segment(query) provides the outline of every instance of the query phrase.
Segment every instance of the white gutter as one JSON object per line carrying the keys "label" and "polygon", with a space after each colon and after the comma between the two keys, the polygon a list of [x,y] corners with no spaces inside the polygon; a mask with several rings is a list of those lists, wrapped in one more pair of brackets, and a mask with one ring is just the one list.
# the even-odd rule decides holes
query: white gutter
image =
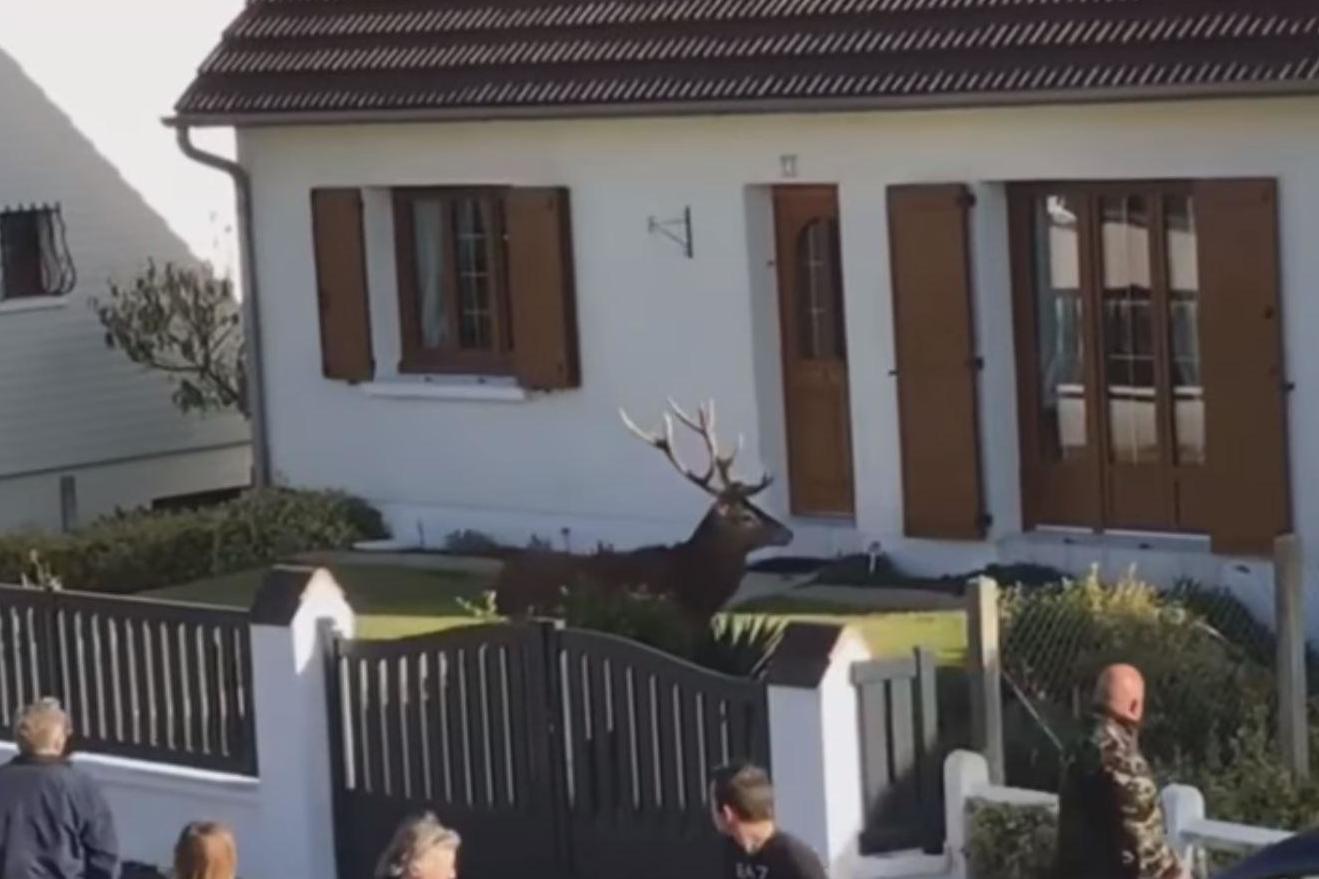
{"label": "white gutter", "polygon": [[270,462],[264,389],[264,363],[262,353],[258,282],[255,267],[255,245],[253,228],[250,177],[241,165],[231,160],[202,150],[192,143],[190,126],[183,124],[177,127],[177,143],[185,156],[203,165],[223,172],[233,180],[235,190],[243,293],[241,309],[244,331],[248,414],[252,433],[253,485],[259,489],[270,485]]}
{"label": "white gutter", "polygon": [[658,102],[438,108],[189,113],[164,119],[166,125],[182,127],[239,127],[489,121],[514,120],[670,117],[760,114],[819,114],[885,111],[913,111],[1217,99],[1224,100],[1298,97],[1319,94],[1319,80],[1278,82],[1274,81],[1001,92],[988,92],[832,98],[788,98]]}

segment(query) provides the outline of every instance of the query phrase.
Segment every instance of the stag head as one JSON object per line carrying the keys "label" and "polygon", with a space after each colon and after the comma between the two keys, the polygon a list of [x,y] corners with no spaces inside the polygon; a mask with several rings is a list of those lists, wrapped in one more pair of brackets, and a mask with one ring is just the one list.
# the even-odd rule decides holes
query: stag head
{"label": "stag head", "polygon": [[[675,401],[669,400],[670,412],[664,413],[662,430],[647,431],[637,426],[624,410],[620,412],[623,422],[631,432],[664,454],[680,474],[715,499],[697,531],[696,538],[710,541],[727,553],[744,559],[747,554],[761,548],[787,546],[794,537],[791,530],[757,506],[751,500],[772,485],[772,477],[766,473],[752,484],[736,478],[732,472],[734,460],[744,444],[741,435],[733,450],[726,453],[721,450],[715,431],[715,409],[713,400],[700,407],[694,416],[685,412]],[[674,418],[700,436],[708,455],[708,464],[703,473],[687,467],[678,456],[674,439]]]}

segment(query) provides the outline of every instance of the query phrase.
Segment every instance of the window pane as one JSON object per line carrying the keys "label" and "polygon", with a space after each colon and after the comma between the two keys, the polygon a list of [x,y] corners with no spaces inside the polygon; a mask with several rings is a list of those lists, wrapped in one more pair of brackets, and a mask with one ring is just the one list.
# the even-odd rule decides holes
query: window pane
{"label": "window pane", "polygon": [[1174,426],[1178,464],[1186,465],[1205,464],[1204,405],[1198,327],[1199,282],[1197,240],[1192,202],[1190,196],[1166,196],[1164,200],[1165,233],[1168,256],[1169,317],[1172,385],[1174,401]]}
{"label": "window pane", "polygon": [[492,348],[492,316],[491,309],[488,223],[480,200],[476,198],[462,198],[457,201],[455,224],[457,248],[458,283],[460,292],[459,311],[459,343],[462,348],[481,350]]}
{"label": "window pane", "polygon": [[841,360],[845,358],[841,273],[839,263],[838,224],[832,219],[816,219],[803,229],[797,241],[798,289],[797,304],[798,314],[799,356],[804,359]]}
{"label": "window pane", "polygon": [[24,210],[0,215],[0,291],[0,298],[12,298],[41,295],[44,291],[42,262],[41,215],[36,211]]}
{"label": "window pane", "polygon": [[1159,461],[1159,451],[1150,258],[1149,207],[1146,197],[1134,195],[1101,200],[1105,369],[1112,460],[1122,463],[1143,463]]}
{"label": "window pane", "polygon": [[1083,328],[1083,306],[1080,283],[1079,200],[1072,196],[1046,195],[1037,200],[1035,206],[1035,288],[1037,292],[1038,358],[1040,372],[1042,453],[1046,460],[1065,460],[1083,457],[1086,448],[1087,426]]}
{"label": "window pane", "polygon": [[450,335],[444,303],[444,207],[441,201],[434,199],[420,199],[413,202],[414,244],[418,294],[418,324],[421,330],[421,345],[425,348],[436,348],[446,344]]}

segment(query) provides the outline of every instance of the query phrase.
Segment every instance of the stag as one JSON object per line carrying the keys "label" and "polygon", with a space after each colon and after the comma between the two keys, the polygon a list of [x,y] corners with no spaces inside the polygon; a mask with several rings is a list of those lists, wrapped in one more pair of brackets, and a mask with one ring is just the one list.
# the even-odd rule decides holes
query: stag
{"label": "stag", "polygon": [[[692,624],[703,628],[740,586],[749,553],[765,547],[787,545],[793,538],[792,531],[751,502],[773,482],[767,473],[752,484],[733,477],[733,464],[743,441],[727,453],[721,450],[715,431],[715,410],[712,402],[700,407],[693,417],[670,399],[671,414],[666,411],[660,431],[644,431],[621,409],[620,414],[627,429],[663,454],[682,476],[713,498],[710,508],[687,541],[672,546],[652,546],[626,552],[602,551],[584,557],[564,552],[528,551],[509,559],[496,584],[496,600],[500,612],[508,615],[549,614],[562,602],[562,590],[584,584],[604,590],[638,590],[670,599]],[[701,437],[709,462],[702,473],[687,467],[679,457],[674,438],[674,418]]]}

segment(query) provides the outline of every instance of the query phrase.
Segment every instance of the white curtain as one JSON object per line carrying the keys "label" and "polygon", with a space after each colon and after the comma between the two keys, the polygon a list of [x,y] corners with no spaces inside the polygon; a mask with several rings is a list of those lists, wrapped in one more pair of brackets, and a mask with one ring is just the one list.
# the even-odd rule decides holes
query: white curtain
{"label": "white curtain", "polygon": [[448,339],[449,331],[446,321],[443,297],[443,231],[444,217],[443,204],[435,199],[414,201],[413,214],[415,254],[419,298],[419,319],[422,346],[428,348],[439,347]]}

